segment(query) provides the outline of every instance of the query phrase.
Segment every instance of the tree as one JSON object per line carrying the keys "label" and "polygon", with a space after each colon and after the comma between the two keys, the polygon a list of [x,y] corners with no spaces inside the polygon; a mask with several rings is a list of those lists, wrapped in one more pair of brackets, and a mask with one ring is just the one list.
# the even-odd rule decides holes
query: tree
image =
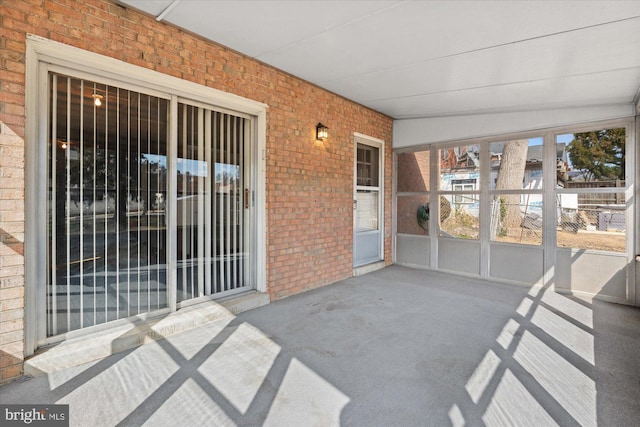
{"label": "tree", "polygon": [[[506,142],[502,153],[501,160],[496,183],[496,190],[517,190],[521,189],[525,171],[528,149],[528,140],[525,139]],[[500,209],[505,213],[500,215],[502,228],[521,227],[522,217],[520,209],[520,194],[498,195],[495,202],[501,204]],[[497,218],[493,220],[498,224]]]}
{"label": "tree", "polygon": [[587,181],[608,180],[624,180],[625,166],[625,128],[619,128],[617,129],[608,129],[597,131],[574,134],[574,139],[567,145],[567,150],[572,167],[583,172],[584,179]]}

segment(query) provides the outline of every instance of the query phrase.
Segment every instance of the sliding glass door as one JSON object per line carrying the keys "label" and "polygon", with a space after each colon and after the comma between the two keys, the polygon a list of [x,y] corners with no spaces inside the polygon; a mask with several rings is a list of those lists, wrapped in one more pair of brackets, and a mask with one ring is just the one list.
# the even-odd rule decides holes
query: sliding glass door
{"label": "sliding glass door", "polygon": [[249,193],[246,184],[248,178],[246,140],[250,135],[249,119],[187,104],[178,103],[177,215],[177,298],[179,302],[199,297],[242,289],[250,284],[250,270],[247,261],[247,250],[250,246],[250,237],[247,227],[248,223]]}
{"label": "sliding glass door", "polygon": [[[173,309],[169,295],[174,294],[178,303],[245,290],[254,284],[248,255],[251,244],[250,222],[251,118],[192,104],[169,95],[147,93],[51,72],[48,77],[47,195],[42,197],[47,204],[47,255],[46,316],[46,338],[115,320],[165,309]],[[171,140],[171,129],[177,129],[175,140]]]}
{"label": "sliding glass door", "polygon": [[168,100],[131,91],[61,75],[50,74],[49,200],[49,269],[47,295],[47,334],[54,335],[166,307],[166,223],[165,219],[167,122]]}

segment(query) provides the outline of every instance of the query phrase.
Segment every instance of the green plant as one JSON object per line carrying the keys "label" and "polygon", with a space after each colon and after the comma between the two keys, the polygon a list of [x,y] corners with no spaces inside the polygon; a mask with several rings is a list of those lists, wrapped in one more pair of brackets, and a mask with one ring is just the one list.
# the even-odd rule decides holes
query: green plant
{"label": "green plant", "polygon": [[456,222],[462,226],[467,227],[472,227],[478,225],[478,219],[474,216],[462,208],[455,208],[455,217],[457,220]]}
{"label": "green plant", "polygon": [[507,213],[507,207],[506,198],[502,196],[499,198],[500,204],[500,222],[503,223],[506,217]]}
{"label": "green plant", "polygon": [[423,205],[418,206],[417,213],[417,221],[419,226],[426,231],[428,230],[429,210],[429,205],[428,203]]}
{"label": "green plant", "polygon": [[504,222],[508,212],[507,205],[507,201],[505,197],[504,196],[500,196],[499,200],[500,206],[500,228],[499,235],[500,237],[504,237],[507,235],[507,231],[505,227],[501,226]]}

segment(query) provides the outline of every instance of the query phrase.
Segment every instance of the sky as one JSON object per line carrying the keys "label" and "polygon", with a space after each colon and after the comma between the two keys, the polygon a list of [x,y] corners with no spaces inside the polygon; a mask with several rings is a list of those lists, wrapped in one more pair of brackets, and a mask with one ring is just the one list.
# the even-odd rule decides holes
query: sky
{"label": "sky", "polygon": [[[563,143],[567,144],[571,142],[574,138],[574,134],[563,134],[561,135],[557,135],[556,139],[556,143]],[[529,146],[533,146],[542,145],[543,143],[543,138],[541,137],[536,137],[538,138],[533,138],[529,139]]]}

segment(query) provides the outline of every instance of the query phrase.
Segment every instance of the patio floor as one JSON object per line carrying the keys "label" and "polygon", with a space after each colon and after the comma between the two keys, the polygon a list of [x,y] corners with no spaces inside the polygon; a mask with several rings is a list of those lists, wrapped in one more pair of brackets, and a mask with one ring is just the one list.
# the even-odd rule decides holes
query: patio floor
{"label": "patio floor", "polygon": [[640,309],[571,297],[536,288],[517,287],[433,272],[393,266],[376,272],[356,277],[172,336],[98,361],[44,376],[20,380],[0,388],[1,403],[69,404],[71,425],[91,426],[114,425],[171,425],[322,426],[343,425],[366,426],[514,425],[613,426],[636,425],[640,416]]}

